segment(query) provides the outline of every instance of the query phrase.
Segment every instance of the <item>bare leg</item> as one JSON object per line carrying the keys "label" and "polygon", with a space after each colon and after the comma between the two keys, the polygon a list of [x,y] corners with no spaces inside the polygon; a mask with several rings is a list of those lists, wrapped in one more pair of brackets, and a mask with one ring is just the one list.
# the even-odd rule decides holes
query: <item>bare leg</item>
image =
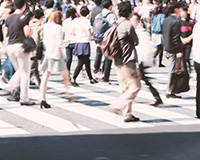
{"label": "bare leg", "polygon": [[42,96],[42,100],[45,101],[46,101],[46,97],[47,83],[49,78],[51,74],[51,72],[45,71],[44,71],[41,82],[40,88]]}

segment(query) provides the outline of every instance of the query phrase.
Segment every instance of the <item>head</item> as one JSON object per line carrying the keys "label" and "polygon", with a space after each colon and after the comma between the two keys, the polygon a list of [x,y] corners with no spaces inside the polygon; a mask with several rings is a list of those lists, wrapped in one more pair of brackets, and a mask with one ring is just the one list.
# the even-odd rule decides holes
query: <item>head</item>
{"label": "head", "polygon": [[140,21],[141,17],[138,13],[134,13],[131,19],[132,24],[135,29],[138,25],[139,23],[140,25]]}
{"label": "head", "polygon": [[181,5],[180,7],[180,2],[178,2],[174,1],[170,3],[169,6],[169,14],[175,14],[177,16],[181,15],[180,14],[180,9]]}
{"label": "head", "polygon": [[101,5],[102,0],[94,0],[94,2],[97,6]]}
{"label": "head", "polygon": [[87,6],[83,6],[82,8],[81,6],[80,12],[81,16],[85,17],[89,14],[89,10]]}
{"label": "head", "polygon": [[35,10],[33,13],[35,18],[37,19],[41,19],[44,15],[43,10],[39,9]]}
{"label": "head", "polygon": [[76,18],[76,9],[74,7],[70,6],[69,6],[66,11],[66,18],[72,18],[72,19]]}
{"label": "head", "polygon": [[63,4],[67,4],[71,2],[70,0],[62,0]]}
{"label": "head", "polygon": [[15,8],[18,9],[22,9],[24,11],[26,8],[26,2],[28,1],[24,0],[14,0]]}
{"label": "head", "polygon": [[154,8],[153,12],[152,17],[158,14],[163,13],[163,8],[162,4],[160,4]]}
{"label": "head", "polygon": [[180,15],[181,19],[185,19],[186,20],[188,16],[188,9],[189,7],[187,3],[186,2],[182,2],[181,5],[180,11]]}
{"label": "head", "polygon": [[45,3],[45,7],[48,9],[53,7],[54,3],[54,1],[52,0],[47,0]]}
{"label": "head", "polygon": [[9,15],[13,13],[14,13],[15,9],[13,6],[6,6],[3,11],[3,15],[2,16],[5,21]]}
{"label": "head", "polygon": [[132,10],[131,3],[128,1],[124,2],[120,2],[122,3],[118,4],[118,8],[119,14],[120,17],[131,18],[132,14]]}
{"label": "head", "polygon": [[61,11],[55,10],[51,12],[50,17],[50,22],[53,23],[57,24],[62,25],[62,16]]}
{"label": "head", "polygon": [[102,3],[103,8],[105,8],[111,10],[112,10],[112,7],[113,5],[111,0],[103,0]]}

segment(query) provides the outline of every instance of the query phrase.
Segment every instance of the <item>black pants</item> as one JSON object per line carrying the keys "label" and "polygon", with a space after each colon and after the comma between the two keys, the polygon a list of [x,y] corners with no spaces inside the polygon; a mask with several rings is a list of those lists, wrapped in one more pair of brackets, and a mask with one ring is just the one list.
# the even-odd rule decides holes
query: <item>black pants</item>
{"label": "black pants", "polygon": [[81,71],[84,64],[85,64],[86,71],[88,76],[90,80],[93,79],[93,78],[91,74],[90,62],[89,55],[81,55],[79,56],[78,57],[78,64],[74,72],[73,79],[75,80],[78,76],[80,72]]}
{"label": "black pants", "polygon": [[183,59],[189,72],[191,73],[191,67],[190,60],[191,46],[187,45],[186,44],[183,48]]}
{"label": "black pants", "polygon": [[151,83],[149,82],[148,77],[145,76],[145,70],[143,65],[142,62],[139,66],[141,77],[141,78],[149,88],[152,94],[156,100],[157,101],[162,101],[157,90],[153,87]]}
{"label": "black pants", "polygon": [[159,65],[163,64],[162,63],[163,53],[163,45],[161,44],[157,46],[156,54],[155,52],[154,58],[156,58],[159,53]]}
{"label": "black pants", "polygon": [[34,75],[36,79],[39,86],[40,86],[41,81],[38,69],[38,60],[34,60],[36,59],[32,60],[31,61],[31,68],[30,77],[31,79]]}
{"label": "black pants", "polygon": [[[103,64],[103,65],[102,69],[104,74],[104,78],[103,81],[105,82],[109,82],[110,73],[112,64],[112,60],[106,57],[105,58]],[[98,46],[96,50],[96,54],[94,66],[94,73],[96,73],[100,71],[101,62],[102,58],[102,53],[100,47]]]}
{"label": "black pants", "polygon": [[197,75],[197,79],[195,80],[197,80],[196,91],[196,114],[199,118],[200,116],[200,63],[194,62],[194,67],[196,71]]}

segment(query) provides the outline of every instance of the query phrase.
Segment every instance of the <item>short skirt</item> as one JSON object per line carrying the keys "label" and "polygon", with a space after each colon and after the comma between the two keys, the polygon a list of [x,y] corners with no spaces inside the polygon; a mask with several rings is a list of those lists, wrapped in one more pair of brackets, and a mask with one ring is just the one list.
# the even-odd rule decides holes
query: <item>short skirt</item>
{"label": "short skirt", "polygon": [[40,67],[40,70],[44,71],[55,72],[60,72],[66,70],[67,70],[65,59],[63,57],[59,59],[53,59],[45,56]]}
{"label": "short skirt", "polygon": [[163,38],[162,34],[158,34],[152,33],[152,41],[153,45],[158,45],[163,44]]}
{"label": "short skirt", "polygon": [[76,43],[74,49],[74,55],[76,56],[85,55],[89,55],[90,57],[90,43]]}

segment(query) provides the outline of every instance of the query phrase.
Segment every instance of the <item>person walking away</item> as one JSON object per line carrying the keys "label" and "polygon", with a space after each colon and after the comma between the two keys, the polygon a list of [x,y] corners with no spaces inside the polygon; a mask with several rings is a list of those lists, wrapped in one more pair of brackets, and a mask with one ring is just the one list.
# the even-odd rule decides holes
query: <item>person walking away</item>
{"label": "person walking away", "polygon": [[28,24],[30,22],[26,20],[26,17],[22,16],[22,14],[26,8],[26,1],[24,0],[16,0],[14,1],[16,8],[15,12],[6,19],[6,26],[4,30],[6,32],[4,32],[6,36],[9,36],[9,40],[7,50],[10,59],[14,67],[16,72],[15,73],[12,77],[9,83],[11,86],[11,91],[19,87],[19,84],[21,89],[20,92],[20,104],[23,105],[33,105],[36,103],[29,100],[28,92],[29,88],[30,68],[30,53],[25,53],[23,47],[22,47],[24,40],[25,37],[31,37],[32,32]]}
{"label": "person walking away", "polygon": [[[37,46],[41,40],[42,42],[43,34],[43,27],[41,23],[42,19],[43,19],[44,15],[43,11],[40,9],[33,11],[34,17],[30,22],[29,24],[33,32],[32,38],[33,38],[36,44]],[[41,81],[38,69],[38,63],[39,63],[37,59],[35,58],[33,57],[35,57],[34,53],[31,53],[31,67],[30,80],[34,74],[37,81],[37,84],[40,86]]]}
{"label": "person walking away", "polygon": [[164,20],[163,27],[163,33],[164,45],[165,51],[167,51],[170,63],[170,67],[167,85],[166,96],[168,98],[183,98],[180,96],[178,96],[172,92],[170,88],[171,78],[171,74],[174,73],[175,66],[176,60],[177,58],[181,58],[183,56],[182,49],[182,43],[180,37],[180,24],[177,20],[180,14],[180,3],[178,2],[172,2],[169,7],[169,10],[170,16],[169,16]]}
{"label": "person walking away", "polygon": [[86,17],[89,13],[87,6],[83,6],[80,10],[81,17],[74,20],[73,25],[72,34],[74,34],[76,36],[75,41],[76,42],[74,50],[74,55],[77,56],[78,56],[78,64],[75,69],[71,83],[74,87],[78,87],[79,86],[76,82],[76,78],[77,78],[79,74],[82,69],[83,65],[85,65],[87,74],[89,78],[91,84],[94,84],[98,82],[92,77],[90,65],[90,37],[92,36],[91,31],[91,27],[89,19],[86,18]]}
{"label": "person walking away", "polygon": [[139,67],[140,73],[141,78],[149,88],[156,101],[148,105],[156,107],[158,106],[162,104],[163,104],[163,102],[158,92],[152,85],[149,81],[148,77],[145,74],[145,68],[151,67],[153,62],[153,58],[152,53],[153,47],[152,43],[150,39],[150,35],[145,29],[141,23],[140,20],[140,16],[136,13],[134,13],[132,18],[131,19],[132,23],[139,38],[139,44],[136,48],[138,56]]}
{"label": "person walking away", "polygon": [[140,77],[136,67],[137,57],[136,49],[135,48],[138,44],[138,38],[133,26],[132,25],[130,19],[132,16],[132,10],[131,5],[129,1],[125,1],[127,2],[121,2],[118,6],[120,19],[117,22],[118,25],[117,30],[117,35],[122,48],[122,55],[120,56],[116,56],[114,57],[115,69],[118,77],[118,81],[121,88],[121,95],[117,102],[116,103],[111,105],[112,109],[114,113],[118,113],[122,112],[124,120],[124,122],[128,122],[139,121],[139,118],[136,117],[132,115],[132,102],[134,98],[135,98],[141,87],[140,82]]}
{"label": "person walking away", "polygon": [[162,64],[163,52],[163,45],[162,38],[163,40],[162,35],[163,37],[162,32],[162,27],[165,17],[165,15],[163,13],[163,8],[161,3],[159,6],[158,4],[158,6],[154,8],[153,13],[151,19],[151,35],[152,41],[156,48],[156,51],[154,55],[154,63],[156,58],[159,54],[159,65],[157,66],[162,67],[166,67]]}
{"label": "person walking away", "polygon": [[196,85],[196,114],[197,118],[200,118],[200,22],[198,22],[194,25],[193,32],[193,53],[194,67],[197,75],[196,78],[196,82],[197,80]]}
{"label": "person walking away", "polygon": [[75,45],[75,36],[71,34],[73,27],[73,21],[76,17],[76,9],[74,7],[70,6],[69,6],[66,11],[66,18],[63,22],[63,29],[64,37],[65,41],[69,41],[70,42],[68,46],[66,46],[66,63],[69,74],[69,77],[71,72],[70,71],[73,58],[73,54]]}
{"label": "person walking away", "polygon": [[[107,57],[105,57],[103,64],[102,70],[101,72],[100,65],[101,67],[102,53],[100,48],[101,46],[102,38],[99,42],[95,42],[97,43],[96,55],[95,57],[94,68],[93,72],[98,79],[103,77],[103,82],[106,84],[110,84],[109,80],[110,74],[112,63],[112,59],[110,59]],[[117,19],[116,15],[112,12],[113,5],[111,0],[103,0],[102,3],[103,9],[101,13],[103,18],[104,17],[105,17],[107,22],[108,22],[108,27],[107,29],[111,27],[116,21]],[[95,21],[94,20],[93,27],[93,38],[94,36],[94,31],[95,33],[94,25]],[[97,19],[101,15],[99,14],[94,18]],[[102,34],[102,35],[106,32],[100,34]],[[103,74],[102,72],[103,70]]]}
{"label": "person walking away", "polygon": [[68,42],[63,41],[62,24],[62,15],[60,11],[55,10],[54,12],[53,10],[50,16],[50,22],[45,24],[43,30],[43,42],[45,50],[44,55],[45,56],[41,66],[41,69],[43,72],[40,88],[42,96],[42,100],[40,104],[41,109],[42,108],[48,108],[52,107],[46,102],[46,97],[47,83],[50,76],[52,72],[59,72],[63,79],[63,83],[65,86],[67,91],[66,92],[66,98],[71,99],[71,97],[69,93],[68,94],[69,77],[68,72],[66,66],[66,64],[60,49],[61,48],[66,46]]}

